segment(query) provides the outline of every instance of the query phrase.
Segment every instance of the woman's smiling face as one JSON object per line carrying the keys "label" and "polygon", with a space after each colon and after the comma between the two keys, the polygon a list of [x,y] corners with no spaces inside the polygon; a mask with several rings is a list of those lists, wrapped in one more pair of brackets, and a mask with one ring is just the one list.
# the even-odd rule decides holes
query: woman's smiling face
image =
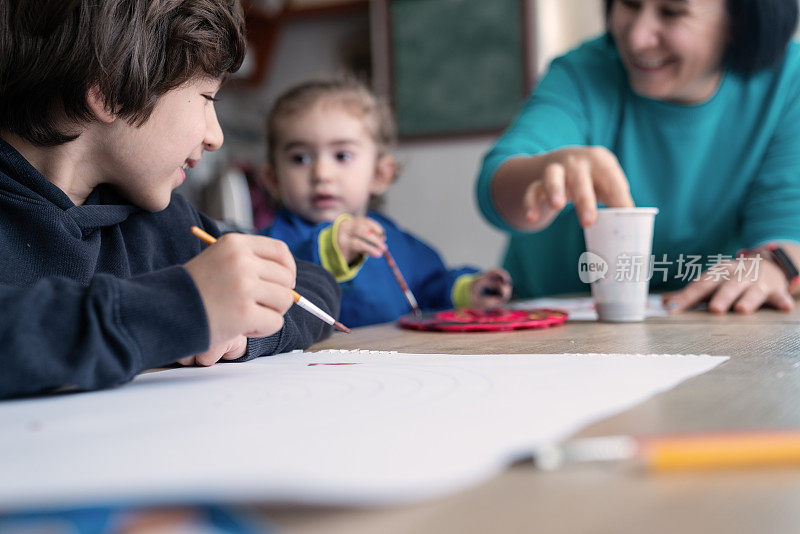
{"label": "woman's smiling face", "polygon": [[714,95],[722,77],[724,56],[729,36],[728,17],[724,0],[615,0],[609,18],[609,29],[618,49],[629,78],[629,83],[635,92],[645,97],[684,104],[699,104]]}

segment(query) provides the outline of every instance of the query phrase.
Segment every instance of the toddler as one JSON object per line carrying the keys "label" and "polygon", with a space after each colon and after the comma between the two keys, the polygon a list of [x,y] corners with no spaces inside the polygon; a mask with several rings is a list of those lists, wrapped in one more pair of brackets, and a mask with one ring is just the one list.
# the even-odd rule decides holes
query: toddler
{"label": "toddler", "polygon": [[434,249],[396,226],[394,222],[375,211],[381,196],[397,177],[397,164],[389,149],[395,137],[393,120],[389,111],[363,84],[349,79],[307,82],[290,89],[277,99],[268,118],[268,161],[265,177],[268,189],[283,204],[273,223],[262,233],[286,242],[297,257],[320,264],[333,274],[342,287],[341,321],[350,327],[393,321],[412,309],[383,254],[390,250],[422,310],[434,310],[465,306],[487,308],[499,307],[511,297],[511,279],[503,269],[494,269],[480,274],[473,268],[447,269]]}

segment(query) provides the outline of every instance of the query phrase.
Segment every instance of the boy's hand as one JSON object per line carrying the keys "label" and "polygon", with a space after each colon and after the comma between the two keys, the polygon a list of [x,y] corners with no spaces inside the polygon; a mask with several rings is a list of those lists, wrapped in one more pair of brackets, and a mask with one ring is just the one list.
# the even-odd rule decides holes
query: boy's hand
{"label": "boy's hand", "polygon": [[285,243],[271,238],[241,234],[225,234],[217,242],[184,265],[199,290],[206,312],[210,333],[210,347],[214,348],[241,336],[250,337],[264,337],[277,332],[283,325],[283,316],[293,303],[291,291],[295,284],[296,268],[294,259]]}
{"label": "boy's hand", "polygon": [[210,366],[216,363],[220,360],[235,360],[245,355],[247,346],[247,338],[242,335],[215,346],[210,347],[205,353],[198,355],[180,359],[178,363],[185,366],[190,366],[194,365],[203,366]]}
{"label": "boy's hand", "polygon": [[337,243],[340,251],[348,264],[352,264],[363,254],[378,258],[382,256],[386,249],[386,238],[385,233],[381,225],[372,219],[365,217],[353,217],[342,220],[339,224],[338,228]]}
{"label": "boy's hand", "polygon": [[489,309],[495,309],[500,307],[510,299],[512,292],[512,283],[510,275],[504,270],[499,268],[495,268],[481,274],[473,283],[470,293],[470,305],[472,308]]}

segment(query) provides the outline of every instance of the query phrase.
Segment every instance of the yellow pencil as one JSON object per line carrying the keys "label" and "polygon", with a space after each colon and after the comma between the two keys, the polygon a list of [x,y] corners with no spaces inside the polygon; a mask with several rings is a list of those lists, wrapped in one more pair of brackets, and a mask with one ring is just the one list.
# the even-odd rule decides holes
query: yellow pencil
{"label": "yellow pencil", "polygon": [[650,468],[657,471],[665,471],[687,469],[767,466],[793,464],[800,465],[800,432],[773,432],[767,433],[728,434],[668,437],[642,441],[642,452]]}
{"label": "yellow pencil", "polygon": [[644,438],[637,438],[630,436],[611,436],[571,440],[565,443],[541,447],[536,452],[536,465],[548,471],[573,462],[601,462],[630,460],[653,471],[662,472],[667,471],[800,465],[800,431],[791,430],[782,432],[723,433],[699,435],[667,436]]}
{"label": "yellow pencil", "polygon": [[[294,290],[290,290],[293,296],[293,301],[299,306],[328,324],[332,325],[339,330],[347,333],[351,333],[350,329],[335,319]],[[215,244],[218,240],[197,226],[192,226],[191,231],[194,235],[209,245]]]}

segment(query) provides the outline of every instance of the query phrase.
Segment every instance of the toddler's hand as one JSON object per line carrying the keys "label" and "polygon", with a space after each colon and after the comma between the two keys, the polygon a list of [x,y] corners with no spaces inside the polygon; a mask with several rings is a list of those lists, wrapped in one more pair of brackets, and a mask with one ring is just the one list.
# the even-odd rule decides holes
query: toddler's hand
{"label": "toddler's hand", "polygon": [[340,221],[338,228],[338,245],[341,252],[348,264],[352,264],[363,254],[377,258],[381,257],[386,249],[386,238],[385,233],[381,225],[372,219],[365,217],[353,217]]}
{"label": "toddler's hand", "polygon": [[235,360],[245,355],[247,346],[247,338],[241,335],[222,343],[211,347],[205,353],[198,355],[185,358],[178,361],[181,365],[188,366],[196,365],[201,366],[210,366],[216,363],[220,360]]}
{"label": "toddler's hand", "polygon": [[271,238],[241,234],[227,234],[184,265],[198,288],[206,311],[210,333],[210,346],[215,347],[240,336],[251,337],[263,337],[277,332],[283,325],[283,316],[293,304],[291,289],[295,284],[296,268],[294,259],[285,243]]}
{"label": "toddler's hand", "polygon": [[472,308],[489,309],[495,309],[500,307],[510,299],[512,292],[512,283],[510,275],[504,270],[499,268],[495,268],[482,273],[473,283],[470,293],[470,305]]}

